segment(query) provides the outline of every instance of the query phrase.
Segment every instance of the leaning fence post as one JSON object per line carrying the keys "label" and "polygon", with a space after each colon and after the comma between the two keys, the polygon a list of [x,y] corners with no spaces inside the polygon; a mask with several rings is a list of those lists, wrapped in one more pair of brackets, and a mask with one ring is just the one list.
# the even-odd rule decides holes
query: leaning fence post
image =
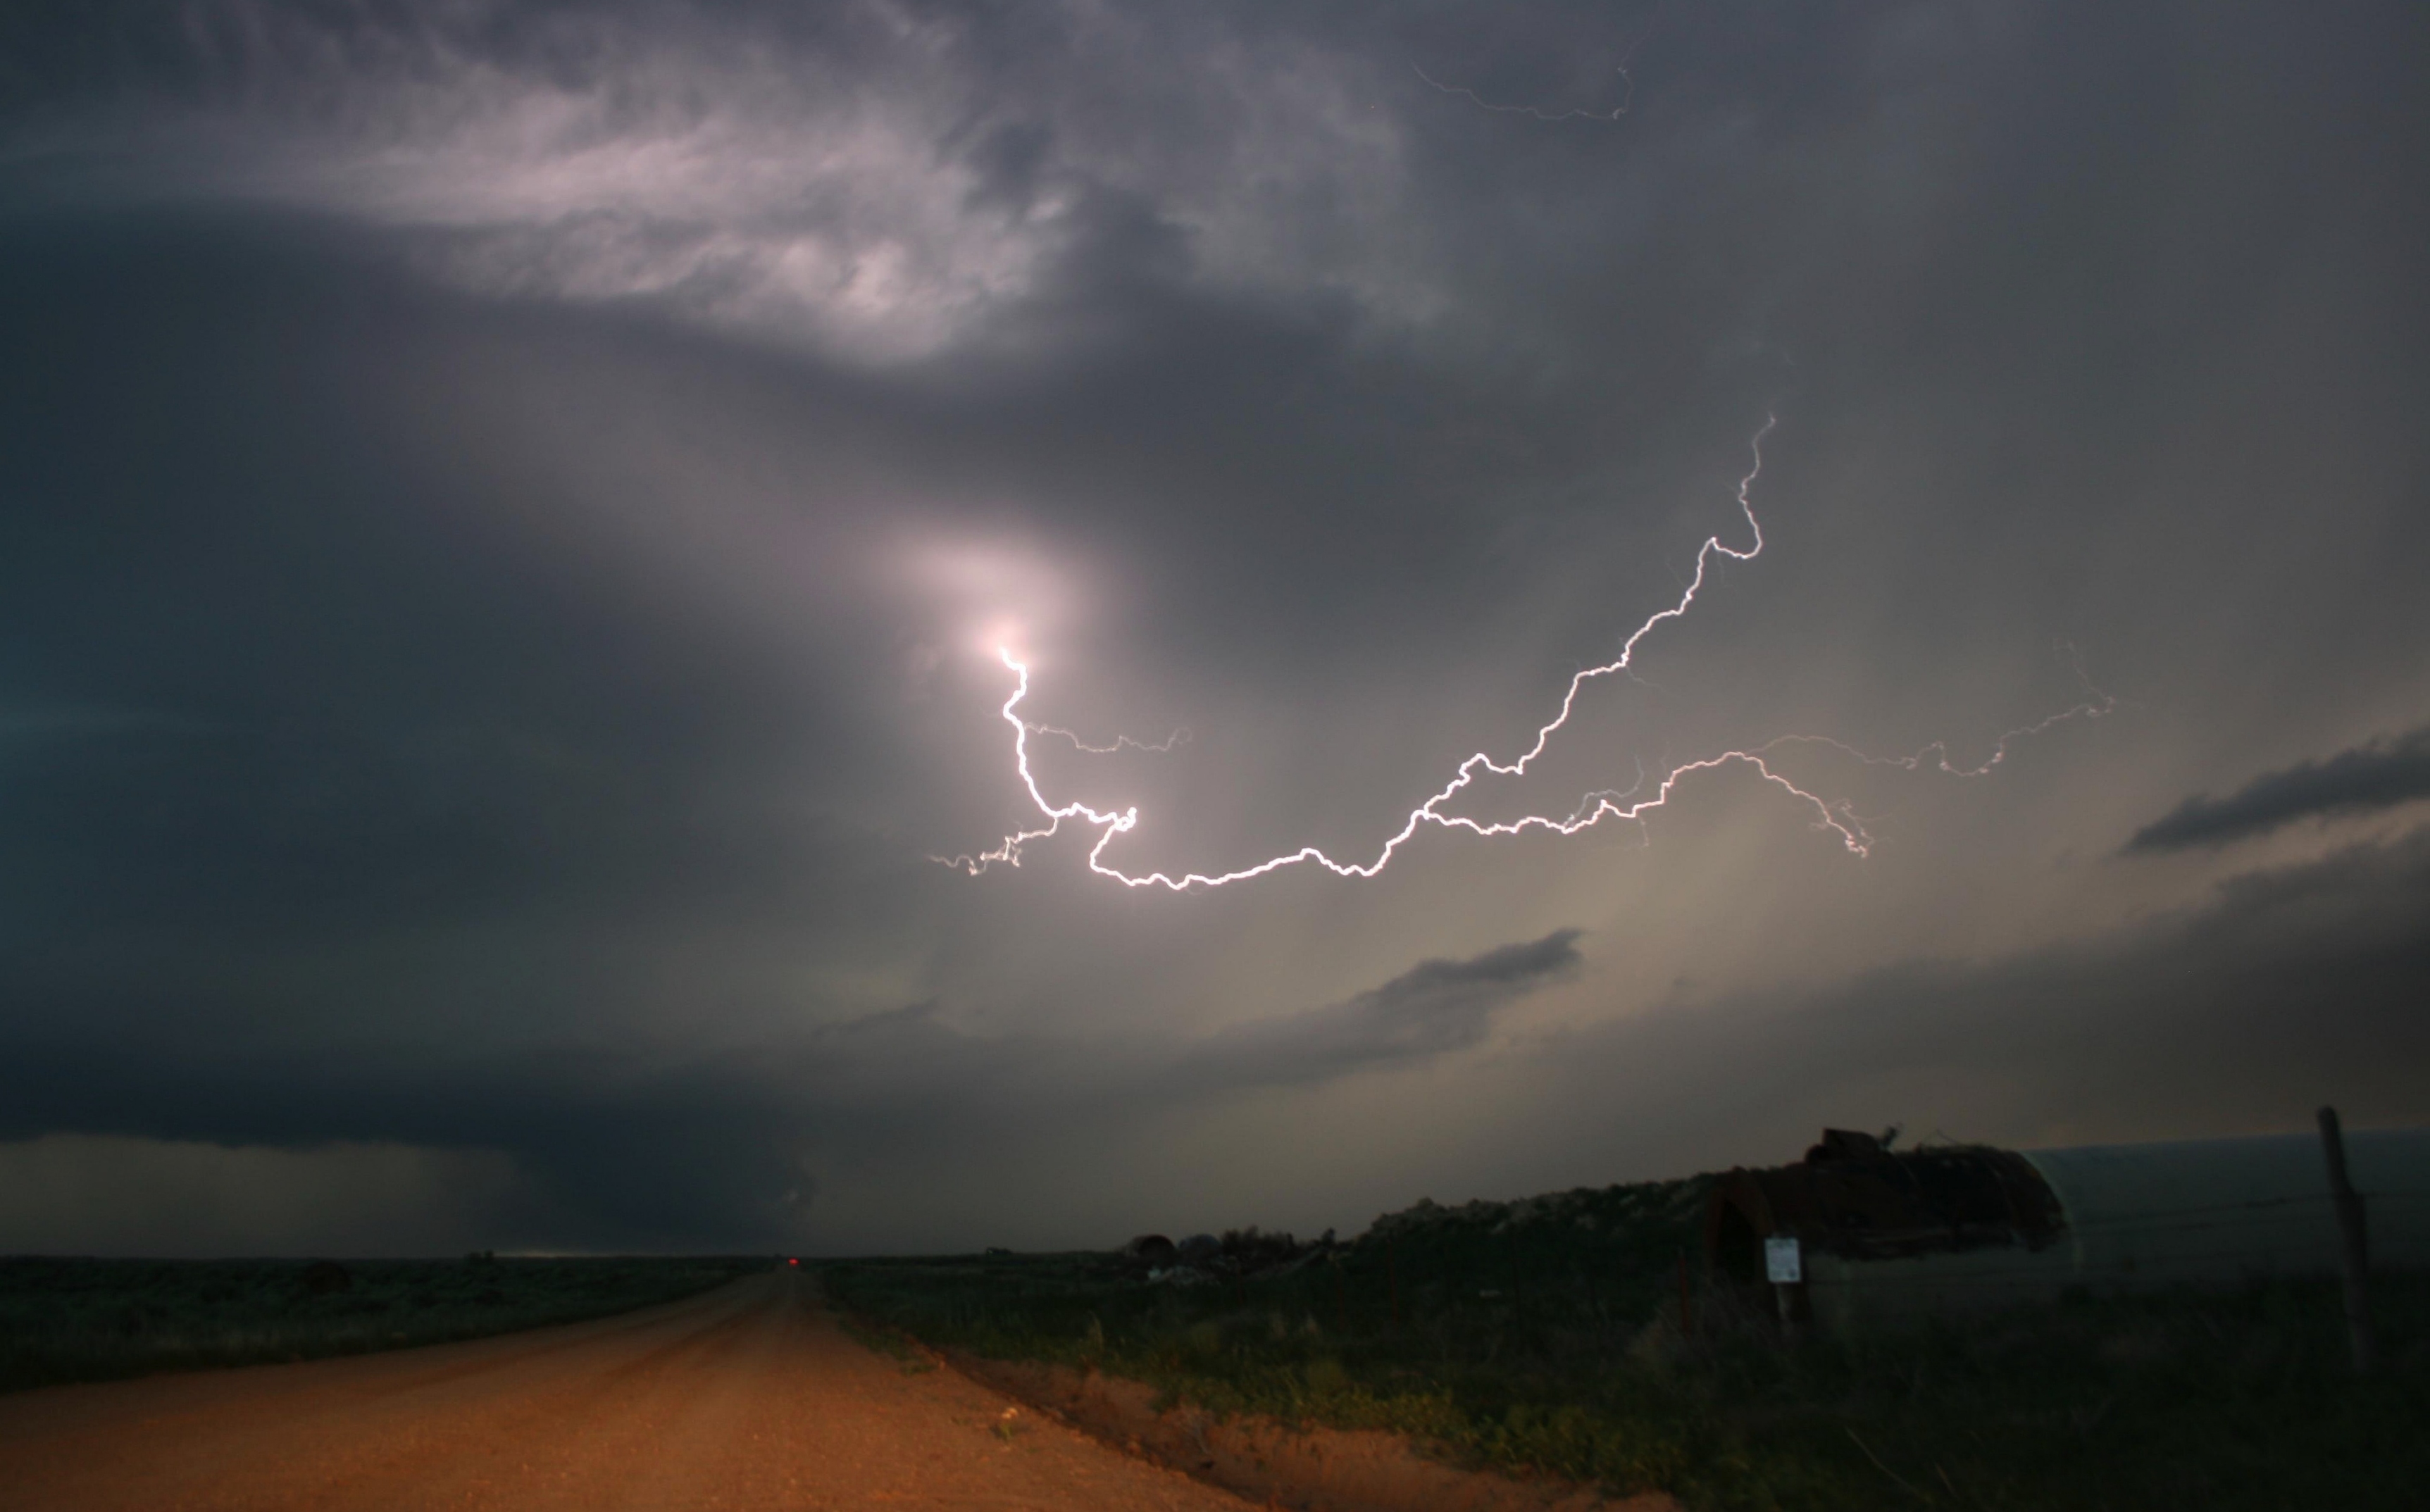
{"label": "leaning fence post", "polygon": [[2318,1122],[2326,1161],[2329,1186],[2339,1227],[2344,1304],[2354,1367],[2358,1374],[2372,1371],[2375,1352],[2367,1299],[2368,1256],[2366,1215],[2363,1198],[2352,1187],[2348,1175],[2339,1118],[2334,1107],[2324,1106],[2318,1111]]}

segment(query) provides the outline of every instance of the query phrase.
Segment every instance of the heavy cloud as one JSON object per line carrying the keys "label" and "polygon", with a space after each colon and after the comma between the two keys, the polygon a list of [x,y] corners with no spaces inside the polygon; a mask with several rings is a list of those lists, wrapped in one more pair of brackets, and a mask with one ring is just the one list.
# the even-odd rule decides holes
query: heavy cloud
{"label": "heavy cloud", "polygon": [[[0,1126],[45,1182],[181,1170],[267,1226],[355,1161],[407,1196],[477,1170],[481,1205],[424,1204],[432,1247],[810,1243],[840,1248],[1116,1239],[1138,1223],[1344,1225],[1415,1196],[1662,1173],[1801,1147],[1814,1120],[1942,1121],[1989,1138],[2224,1131],[2351,1090],[2358,1118],[2420,1116],[2393,1086],[2425,1063],[2404,1020],[2414,842],[2329,856],[2280,824],[2266,871],[2221,844],[2176,844],[2170,865],[2106,863],[2138,830],[2251,824],[2394,771],[2430,698],[2421,414],[2430,404],[2422,8],[1985,4],[1426,7],[507,4],[404,8],[212,1],[14,8],[0,25]],[[1472,754],[1523,751],[1569,680],[1675,598],[1706,536],[1746,540],[1733,493],[1773,413],[1755,505],[1766,540],[1590,693],[1527,778],[1474,783],[1461,813],[1557,813],[1670,762],[1760,742],[1878,840],[1861,860],[1744,769],[1702,773],[1640,826],[1495,843],[1429,829],[1371,883],[1300,872],[1181,898],[1107,885],[1070,833],[978,879],[930,862],[993,842],[1034,811],[1010,765],[998,637],[1031,656],[1031,716],[1104,740],[1194,732],[1162,756],[1033,743],[1045,790],[1140,812],[1116,860],[1213,871],[1310,845],[1366,855]],[[2118,718],[2036,725],[2084,696],[2062,641],[2121,703]]]}
{"label": "heavy cloud", "polygon": [[[484,1173],[490,1222],[514,1242],[545,1243],[551,1223],[574,1225],[606,1243],[657,1247],[799,1241],[807,1233],[819,1183],[813,1153],[841,1143],[958,1147],[990,1124],[1184,1117],[1215,1098],[1262,1088],[1312,1088],[1356,1072],[1399,1071],[1477,1045],[1498,1010],[1576,968],[1575,930],[1456,960],[1431,960],[1343,1002],[1266,1020],[1194,1041],[1140,1036],[1123,1044],[1031,1034],[988,1035],[948,1022],[934,1004],[916,1004],[741,1053],[606,1056],[567,1049],[501,1057],[435,1074],[403,1075],[366,1064],[328,1068],[228,1057],[202,1047],[130,1046],[58,1031],[0,1073],[8,1103],[0,1141],[48,1190],[63,1170],[97,1169],[104,1188],[142,1189],[150,1168],[262,1169],[273,1187],[354,1161],[408,1185],[454,1159]],[[392,1155],[276,1162],[269,1152],[318,1145],[317,1132],[337,1125],[370,1132]],[[191,1251],[188,1204],[161,1206],[150,1223],[158,1241]],[[101,1144],[43,1145],[40,1131],[63,1127],[105,1133]],[[96,1232],[146,1233],[141,1216],[121,1214]],[[341,1221],[334,1232],[392,1232]],[[218,1147],[258,1153],[205,1159]],[[77,1233],[98,1221],[78,1207]]]}
{"label": "heavy cloud", "polygon": [[[432,1078],[353,1069],[335,1080],[292,1065],[216,1063],[116,1044],[15,1057],[1,1088],[12,1115],[0,1139],[65,1125],[136,1137],[75,1157],[114,1160],[120,1187],[139,1180],[142,1139],[292,1148],[334,1124],[372,1131],[402,1151],[432,1144],[483,1159],[491,1232],[529,1243],[568,1228],[624,1245],[832,1242],[841,1222],[905,1243],[933,1232],[871,1212],[827,1214],[821,1188],[830,1165],[922,1170],[945,1157],[999,1188],[959,1219],[1001,1235],[1040,1240],[1032,1171],[1075,1131],[1171,1151],[1193,1125],[1218,1130],[1239,1156],[1262,1163],[1327,1121],[1323,1095],[1331,1080],[1365,1073],[1394,1101],[1439,1061],[1490,1086],[1524,1089],[1525,1108],[1482,1114],[1489,1138],[1418,1180],[1370,1173],[1354,1200],[1389,1206],[1425,1193],[1508,1193],[1594,1151],[1618,1176],[1790,1157],[1822,1123],[1896,1122],[1955,1137],[2032,1144],[2299,1126],[2320,1102],[2338,1102],[2359,1125],[2430,1118],[2414,1068],[2430,1051],[2415,993],[2430,965],[2430,830],[2230,879],[2204,905],[2072,944],[1982,962],[1915,960],[1796,994],[1689,999],[1583,1025],[1505,1031],[1490,1060],[1475,1059],[1503,1009],[1578,967],[1572,932],[1418,968],[1343,1001],[1190,1041],[982,1034],[919,1005],[791,1041],[718,1056],[524,1056]],[[1104,1226],[1207,1216],[1164,1192],[1152,1211],[1101,1214]],[[1373,1210],[1323,1210],[1286,1198],[1278,1217],[1348,1226]],[[1474,1126],[1479,1114],[1406,1109],[1403,1118],[1439,1132]],[[1244,1122],[1224,1109],[1258,1089],[1289,1099]],[[175,1205],[160,1210],[160,1242],[176,1243]]]}
{"label": "heavy cloud", "polygon": [[2366,745],[2262,774],[2225,797],[2196,795],[2134,834],[2125,848],[2130,852],[2155,852],[2220,845],[2253,838],[2307,818],[2331,819],[2389,808],[2430,796],[2430,725],[2391,738],[2384,737]]}

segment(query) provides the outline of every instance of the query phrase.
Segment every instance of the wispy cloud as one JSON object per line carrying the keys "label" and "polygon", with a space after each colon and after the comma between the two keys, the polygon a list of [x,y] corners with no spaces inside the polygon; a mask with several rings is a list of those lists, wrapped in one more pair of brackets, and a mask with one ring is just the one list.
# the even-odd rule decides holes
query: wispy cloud
{"label": "wispy cloud", "polygon": [[1430,959],[1377,987],[1336,1004],[1292,1016],[1243,1025],[1211,1038],[1194,1048],[1175,1068],[1179,1079],[1195,1088],[1315,1083],[1373,1067],[1405,1063],[1466,1048],[1482,1040],[1497,1010],[1572,972],[1581,959],[1575,946],[1581,931],[1564,927],[1531,942],[1507,944],[1466,959]]}
{"label": "wispy cloud", "polygon": [[2136,833],[2124,848],[2129,852],[2159,852],[2222,845],[2260,835],[2305,818],[2325,818],[2379,810],[2430,796],[2430,724],[2393,738],[2383,738],[2322,760],[2307,761],[2261,775],[2225,797],[2198,794]]}
{"label": "wispy cloud", "polygon": [[1383,983],[1334,1003],[1240,1024],[1196,1039],[1155,1033],[1069,1037],[974,1032],[929,1000],[820,1030],[794,1074],[826,1102],[879,1118],[947,1103],[959,1106],[1128,1106],[1142,1100],[1173,1107],[1251,1088],[1317,1086],[1362,1072],[1408,1066],[1480,1044],[1500,1010],[1576,970],[1581,931],[1564,927],[1535,940],[1505,944],[1465,958],[1424,960]]}
{"label": "wispy cloud", "polygon": [[[1406,240],[1349,234],[1397,205],[1400,136],[1340,58],[1224,28],[1119,20],[1090,6],[1040,7],[1014,34],[980,15],[873,0],[794,18],[671,17],[656,8],[590,7],[577,16],[524,13],[493,1],[385,16],[236,0],[203,0],[151,42],[181,63],[147,124],[120,124],[106,143],[37,110],[1,124],[0,156],[107,148],[166,175],[422,234],[424,257],[442,274],[483,291],[592,303],[643,303],[720,327],[875,358],[917,358],[957,344],[1024,301],[1053,297],[1071,266],[1144,212],[1187,245],[1191,271],[1221,283],[1352,282],[1377,297],[1410,281],[1382,266]],[[1340,205],[1340,225],[1309,235],[1307,206]]]}

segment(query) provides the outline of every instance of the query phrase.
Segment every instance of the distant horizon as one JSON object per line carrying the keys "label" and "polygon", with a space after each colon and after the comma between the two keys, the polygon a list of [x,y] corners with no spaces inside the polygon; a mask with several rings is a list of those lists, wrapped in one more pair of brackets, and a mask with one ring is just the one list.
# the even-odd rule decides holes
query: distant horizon
{"label": "distant horizon", "polygon": [[[813,1261],[885,1258],[920,1259],[980,1255],[998,1246],[980,1244],[962,1249],[918,1252],[872,1250],[823,1251],[816,1248],[699,1252],[680,1251],[485,1250],[477,1246],[463,1252],[384,1253],[309,1250],[276,1254],[170,1254],[54,1252],[0,1253],[0,1262],[24,1259],[221,1263],[295,1263],[325,1259],[338,1261],[468,1261],[477,1254],[497,1259],[741,1258],[764,1254],[774,1261],[791,1259]],[[1355,1241],[1385,1219],[1428,1207],[1454,1211],[1475,1205],[1506,1206],[1547,1196],[1649,1184],[1645,1182],[1618,1182],[1571,1187],[1503,1196],[1473,1196],[1453,1201],[1421,1196],[1398,1207],[1384,1209],[1356,1230],[1338,1223],[1307,1231],[1256,1223],[1264,1232],[1290,1234],[1305,1242],[1329,1231],[1343,1242]],[[2113,1141],[2118,1148],[2147,1143],[2199,1143],[2283,1138],[2318,1141],[2316,1126],[2150,1140]],[[1140,1228],[1107,1243],[1019,1248],[1012,1253],[1033,1254],[1112,1253],[1140,1235],[1165,1231]],[[2430,1132],[2430,1122],[2413,1123],[2344,1124],[2349,1137],[2381,1132]],[[1722,1170],[1706,1170],[1649,1179],[1655,1182],[1708,1178],[1727,1173]],[[1943,1143],[1931,1136],[1917,1139],[1903,1130],[1895,1147],[1903,1150]],[[2105,1148],[2102,1144],[2014,1146],[2021,1151]],[[1223,1229],[1179,1229],[1166,1235],[1175,1240],[1195,1234],[1220,1234]],[[1804,1157],[1803,1147],[1768,1164],[1789,1165]]]}

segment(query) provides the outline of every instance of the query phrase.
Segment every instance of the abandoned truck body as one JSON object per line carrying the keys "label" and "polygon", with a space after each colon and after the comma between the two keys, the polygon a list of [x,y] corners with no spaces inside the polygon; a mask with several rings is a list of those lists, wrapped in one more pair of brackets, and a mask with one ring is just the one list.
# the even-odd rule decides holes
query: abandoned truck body
{"label": "abandoned truck body", "polygon": [[[1730,1172],[1716,1183],[1706,1205],[1705,1245],[1709,1279],[1769,1306],[1765,1240],[1796,1238],[1800,1278],[1778,1292],[1791,1319],[1840,1336],[1941,1312],[2056,1299],[2071,1287],[2103,1294],[2183,1285],[2227,1286],[2260,1277],[2336,1274],[2341,1243],[2320,1138],[2309,1134],[2023,1151],[1956,1144],[1890,1151],[1871,1136],[1829,1130],[1801,1163]],[[2365,1202],[2372,1269],[2430,1268],[2430,1129],[2349,1131],[2343,1136],[2351,1179]]]}

